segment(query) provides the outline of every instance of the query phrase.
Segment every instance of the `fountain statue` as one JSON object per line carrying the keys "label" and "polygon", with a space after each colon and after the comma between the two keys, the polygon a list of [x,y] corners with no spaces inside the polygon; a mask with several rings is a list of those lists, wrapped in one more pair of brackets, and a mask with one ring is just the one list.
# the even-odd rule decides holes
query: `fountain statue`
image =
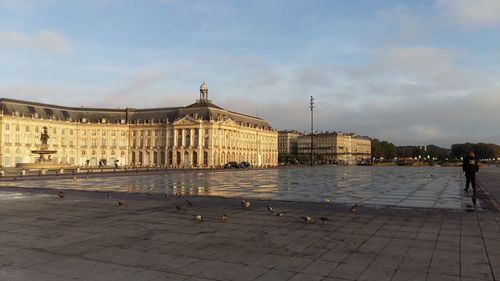
{"label": "fountain statue", "polygon": [[55,150],[49,150],[48,147],[48,141],[49,137],[46,126],[43,126],[43,131],[40,136],[40,142],[41,140],[40,149],[31,151],[33,154],[39,154],[39,158],[37,159],[37,163],[43,163],[52,162],[51,155],[57,153],[57,151]]}
{"label": "fountain statue", "polygon": [[48,141],[49,137],[48,132],[48,128],[44,125],[43,130],[40,135],[40,139],[41,143],[39,149],[30,151],[34,154],[38,154],[39,156],[35,163],[17,163],[16,167],[20,168],[37,170],[35,169],[49,169],[66,168],[70,166],[69,164],[65,163],[58,163],[52,160],[51,154],[57,153],[57,150],[49,150],[48,145]]}

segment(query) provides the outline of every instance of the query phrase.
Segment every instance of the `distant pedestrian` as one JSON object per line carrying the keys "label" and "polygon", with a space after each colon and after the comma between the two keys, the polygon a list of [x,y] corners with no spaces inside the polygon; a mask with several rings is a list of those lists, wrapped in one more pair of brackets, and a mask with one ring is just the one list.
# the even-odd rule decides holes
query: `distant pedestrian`
{"label": "distant pedestrian", "polygon": [[463,172],[466,178],[466,186],[464,190],[465,191],[467,192],[469,188],[469,185],[472,185],[473,190],[473,194],[475,197],[476,193],[476,176],[478,172],[479,168],[479,165],[477,160],[473,151],[471,151],[473,150],[469,151],[467,156],[463,158]]}

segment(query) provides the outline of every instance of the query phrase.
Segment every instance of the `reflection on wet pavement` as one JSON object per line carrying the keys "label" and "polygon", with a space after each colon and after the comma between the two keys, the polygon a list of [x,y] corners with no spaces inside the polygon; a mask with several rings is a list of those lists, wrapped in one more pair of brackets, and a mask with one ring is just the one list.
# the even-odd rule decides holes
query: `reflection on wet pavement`
{"label": "reflection on wet pavement", "polygon": [[95,190],[107,191],[196,195],[298,201],[345,203],[357,203],[373,205],[388,205],[392,206],[461,209],[460,171],[455,168],[431,167],[333,167],[323,166],[318,167],[285,168],[260,170],[205,171],[187,172],[178,172],[154,175],[105,177],[92,178],[36,180],[17,182],[1,182],[0,186],[38,187],[60,189]]}

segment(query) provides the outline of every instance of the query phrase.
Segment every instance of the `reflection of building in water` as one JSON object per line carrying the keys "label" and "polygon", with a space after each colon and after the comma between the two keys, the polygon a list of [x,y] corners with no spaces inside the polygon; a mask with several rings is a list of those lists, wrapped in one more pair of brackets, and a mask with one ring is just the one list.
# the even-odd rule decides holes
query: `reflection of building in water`
{"label": "reflection of building in water", "polygon": [[[351,133],[331,132],[313,134],[313,151],[314,155],[319,156],[324,162],[331,163],[354,164],[369,160],[371,157],[371,141],[368,137],[364,137]],[[299,136],[298,139],[298,153],[308,155],[310,154],[311,144],[311,134]]]}
{"label": "reflection of building in water", "polygon": [[278,154],[281,155],[294,155],[298,153],[298,138],[303,134],[299,132],[294,130],[284,130],[278,132]]}
{"label": "reflection of building in water", "polygon": [[187,107],[173,107],[142,109],[129,108],[125,109],[86,108],[68,107],[8,99],[0,99],[0,166],[10,167],[22,162],[26,163],[35,162],[36,155],[32,155],[30,151],[40,145],[40,134],[43,126],[47,126],[50,137],[47,144],[51,150],[58,150],[53,157],[54,162],[85,166],[96,166],[100,164],[106,166],[122,165],[192,167],[219,167],[230,161],[248,161],[254,166],[277,166],[277,133],[264,119],[226,110],[212,103],[208,98],[208,87],[204,82],[200,88],[200,99]]}

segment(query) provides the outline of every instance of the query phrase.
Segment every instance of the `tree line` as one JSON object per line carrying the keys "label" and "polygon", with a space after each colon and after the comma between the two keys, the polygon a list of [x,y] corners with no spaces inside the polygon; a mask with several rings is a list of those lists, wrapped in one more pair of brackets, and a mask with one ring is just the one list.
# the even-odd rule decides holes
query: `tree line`
{"label": "tree line", "polygon": [[372,139],[372,157],[379,159],[383,159],[389,161],[396,159],[406,158],[429,159],[435,159],[442,162],[445,161],[457,161],[466,154],[470,150],[474,151],[478,159],[497,159],[500,155],[500,146],[495,144],[477,143],[472,143],[452,144],[451,149],[439,147],[435,145],[417,146],[397,146],[385,140],[381,141],[377,139]]}

